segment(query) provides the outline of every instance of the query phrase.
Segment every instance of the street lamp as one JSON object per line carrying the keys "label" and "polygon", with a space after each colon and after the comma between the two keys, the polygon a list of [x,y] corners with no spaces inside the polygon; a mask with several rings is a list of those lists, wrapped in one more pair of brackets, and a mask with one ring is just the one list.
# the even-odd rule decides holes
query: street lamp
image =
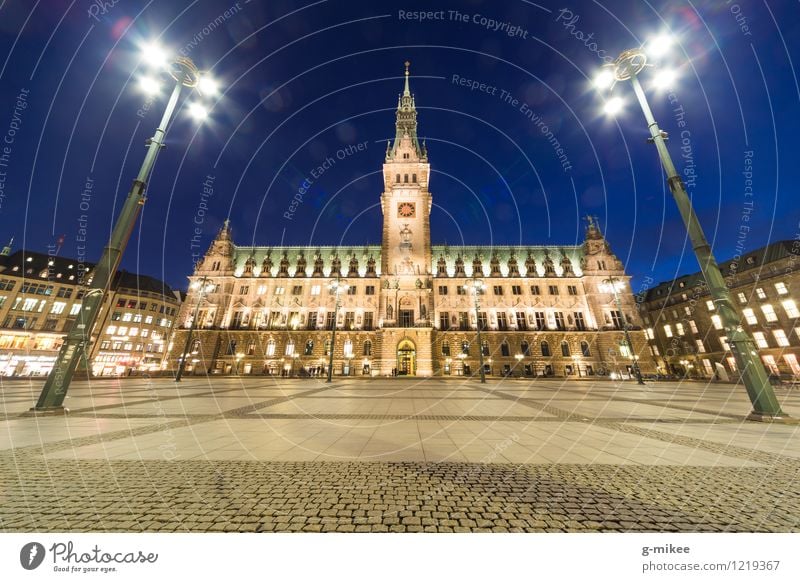
{"label": "street lamp", "polygon": [[197,323],[200,308],[204,294],[209,292],[214,289],[214,284],[207,284],[207,278],[205,275],[201,281],[193,284],[191,287],[198,290],[198,298],[197,302],[187,336],[182,356],[180,360],[178,370],[175,377],[175,382],[180,382],[185,368],[186,359],[191,345],[192,335]]}
{"label": "street lamp", "polygon": [[[155,72],[169,74],[175,84],[162,118],[152,138],[147,141],[147,150],[143,163],[126,199],[108,242],[88,284],[91,289],[83,298],[80,310],[61,347],[56,360],[44,386],[33,412],[64,412],[63,402],[80,358],[85,357],[93,328],[107,291],[120,263],[125,249],[146,199],[145,195],[147,184],[159,152],[165,145],[165,137],[168,125],[176,109],[181,92],[184,87],[191,89],[197,88],[203,76],[190,58],[180,57],[169,60],[166,53],[156,45],[148,45],[143,51],[143,60],[155,68]],[[159,92],[160,86],[156,79],[148,77],[139,84],[152,94]]]}
{"label": "street lamp", "polygon": [[636,357],[633,345],[629,332],[629,325],[626,317],[623,311],[618,291],[624,287],[624,283],[616,281],[612,276],[604,280],[600,287],[601,291],[612,293],[617,310],[621,319],[626,343],[630,354],[632,358],[632,368],[639,385],[645,385],[641,373]]}
{"label": "street lamp", "polygon": [[[667,134],[660,129],[649,106],[638,76],[649,65],[648,60],[656,59],[668,53],[673,41],[667,35],[661,35],[639,47],[622,52],[615,62],[604,67],[596,82],[597,87],[612,89],[617,81],[630,81],[647,123],[651,136],[650,141],[654,143],[667,176],[667,182],[685,224],[694,251],[715,306],[719,314],[744,384],[753,407],[748,420],[779,420],[785,416],[776,397],[763,364],[759,358],[752,339],[744,329],[729,292],[691,203],[684,184],[673,163],[666,145]],[[659,85],[674,82],[675,76],[668,72],[665,77],[663,73],[655,78]],[[613,75],[613,81],[608,85],[609,74]]]}
{"label": "street lamp", "polygon": [[480,371],[480,383],[486,383],[485,377],[483,348],[481,338],[481,329],[479,308],[480,304],[479,296],[484,292],[486,287],[484,281],[474,277],[464,283],[464,287],[470,291],[474,296],[474,303],[476,318],[477,339],[479,355]]}
{"label": "street lamp", "polygon": [[341,292],[346,292],[349,287],[344,280],[342,280],[338,277],[330,283],[329,288],[335,297],[334,306],[334,314],[330,345],[329,364],[326,383],[332,383],[332,378],[334,357],[335,341],[338,313],[341,301],[340,296]]}

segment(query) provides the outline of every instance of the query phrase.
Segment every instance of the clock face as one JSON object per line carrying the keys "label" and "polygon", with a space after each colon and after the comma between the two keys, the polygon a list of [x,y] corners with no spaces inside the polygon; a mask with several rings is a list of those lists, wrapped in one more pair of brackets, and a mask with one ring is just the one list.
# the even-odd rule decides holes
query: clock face
{"label": "clock face", "polygon": [[404,202],[398,205],[398,216],[405,218],[411,218],[415,216],[415,207],[414,203],[408,202]]}

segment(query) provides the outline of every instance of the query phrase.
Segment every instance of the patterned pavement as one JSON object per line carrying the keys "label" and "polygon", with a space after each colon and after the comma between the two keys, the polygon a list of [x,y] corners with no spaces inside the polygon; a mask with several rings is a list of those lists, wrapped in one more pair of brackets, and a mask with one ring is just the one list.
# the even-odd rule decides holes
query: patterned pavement
{"label": "patterned pavement", "polygon": [[[75,383],[71,389],[66,417],[26,417],[42,382],[2,382],[0,390],[0,531],[342,531],[346,532],[589,531],[800,531],[800,425],[745,422],[749,407],[743,388],[725,384],[655,383],[642,388],[630,383],[545,380],[491,380],[485,385],[469,379],[357,379],[336,381],[218,378],[188,378],[178,386],[166,379],[130,379]],[[800,389],[777,388],[783,407],[794,418],[800,417]]]}

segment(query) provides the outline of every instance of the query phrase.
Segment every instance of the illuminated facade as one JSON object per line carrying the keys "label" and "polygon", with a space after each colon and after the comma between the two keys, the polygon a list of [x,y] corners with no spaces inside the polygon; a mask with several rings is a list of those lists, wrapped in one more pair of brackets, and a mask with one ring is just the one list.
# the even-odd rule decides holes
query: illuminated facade
{"label": "illuminated facade", "polygon": [[[93,266],[73,259],[22,250],[12,253],[7,246],[0,256],[0,376],[42,376],[48,374],[52,367],[63,339],[80,309],[81,300],[86,290],[82,282],[90,280]],[[180,302],[179,296],[163,283],[152,278],[122,271],[117,273],[100,313],[89,355],[91,369],[94,375],[123,375],[135,372],[160,370]]]}
{"label": "illuminated facade", "polygon": [[[381,245],[354,246],[260,247],[235,245],[227,221],[194,271],[169,359],[173,368],[177,367],[194,312],[199,313],[187,362],[187,373],[321,375],[327,370],[334,317],[337,331],[333,353],[335,375],[473,375],[479,371],[479,349],[483,350],[486,373],[498,375],[593,377],[615,373],[627,374],[632,360],[622,330],[628,324],[636,353],[648,355],[639,362],[645,373],[655,371],[623,268],[590,218],[583,245],[477,247],[432,245],[430,229],[431,195],[429,188],[430,168],[426,146],[417,138],[417,114],[406,71],[405,88],[398,101],[395,139],[388,145],[383,165],[384,189],[380,199],[384,222]],[[476,278],[486,287],[477,298],[468,291]],[[609,289],[609,279],[620,291],[621,311]],[[336,279],[347,286],[337,296],[330,286]],[[476,345],[478,325],[483,346]]]}
{"label": "illuminated facade", "polygon": [[[780,241],[719,265],[739,312],[742,324],[752,335],[766,369],[772,375],[792,379],[800,378],[800,304],[798,267],[800,263],[800,241]],[[734,379],[736,365],[721,322],[700,272],[662,283],[649,290],[640,305],[652,353],[657,359],[661,373],[700,378]]]}

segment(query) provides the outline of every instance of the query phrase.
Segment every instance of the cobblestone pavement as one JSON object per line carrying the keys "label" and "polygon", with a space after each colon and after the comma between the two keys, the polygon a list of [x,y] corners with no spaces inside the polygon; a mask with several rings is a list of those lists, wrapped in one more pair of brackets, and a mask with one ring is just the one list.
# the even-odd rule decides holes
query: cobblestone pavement
{"label": "cobblestone pavement", "polygon": [[[346,380],[327,385],[309,380],[192,379],[177,387],[168,380],[97,381],[74,384],[69,401],[70,415],[59,417],[25,417],[41,383],[3,383],[0,394],[0,531],[203,531],[412,532],[753,531],[800,532],[800,426],[743,422],[749,408],[743,389],[727,385],[680,384],[618,385],[607,382],[497,381],[483,385],[471,380]],[[800,417],[800,392],[779,388],[782,405],[793,417]]]}

